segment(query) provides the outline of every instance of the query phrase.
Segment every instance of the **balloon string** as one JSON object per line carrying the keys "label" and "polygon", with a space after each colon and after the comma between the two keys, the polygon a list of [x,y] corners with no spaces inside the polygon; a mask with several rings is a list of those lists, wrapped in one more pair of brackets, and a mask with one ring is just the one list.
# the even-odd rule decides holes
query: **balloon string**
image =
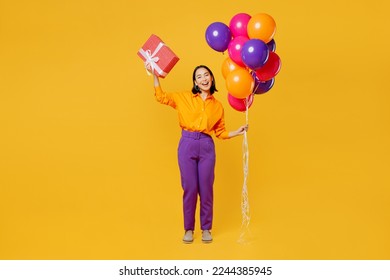
{"label": "balloon string", "polygon": [[[249,170],[248,166],[249,158],[248,139],[247,135],[247,131],[245,131],[244,134],[242,147],[243,155],[243,175],[244,173],[241,201],[242,218],[241,231],[239,241],[244,241],[244,237],[246,230],[248,230],[250,220],[249,205],[248,193],[247,182]],[[245,102],[246,106],[245,116],[246,118],[246,125],[248,125],[248,111],[249,107],[248,105],[249,97],[247,97]]]}
{"label": "balloon string", "polygon": [[255,93],[258,89],[260,85],[260,82],[258,82],[255,87],[253,91],[251,92]]}

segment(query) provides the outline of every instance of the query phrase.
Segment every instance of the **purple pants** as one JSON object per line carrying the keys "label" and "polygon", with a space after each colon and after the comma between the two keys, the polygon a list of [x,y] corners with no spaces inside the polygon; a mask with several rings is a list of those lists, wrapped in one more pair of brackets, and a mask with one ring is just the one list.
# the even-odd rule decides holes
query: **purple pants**
{"label": "purple pants", "polygon": [[212,228],[213,210],[213,190],[215,161],[216,160],[214,143],[212,137],[206,134],[198,132],[191,132],[183,130],[178,149],[178,159],[181,176],[181,183],[184,191],[183,198],[184,230],[194,230],[195,222],[195,214],[198,194],[200,198],[200,221],[202,230],[209,230]]}

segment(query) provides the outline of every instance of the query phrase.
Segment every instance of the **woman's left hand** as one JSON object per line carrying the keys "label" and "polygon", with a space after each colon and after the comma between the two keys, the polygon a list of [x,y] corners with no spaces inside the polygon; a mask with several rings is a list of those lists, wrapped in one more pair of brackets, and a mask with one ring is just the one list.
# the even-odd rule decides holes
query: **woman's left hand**
{"label": "woman's left hand", "polygon": [[248,132],[248,124],[247,124],[243,126],[242,126],[237,130],[237,134],[240,135],[244,134],[247,130]]}
{"label": "woman's left hand", "polygon": [[248,132],[248,125],[245,125],[240,127],[235,131],[230,132],[229,137],[230,135],[230,138],[240,135],[244,134],[247,130]]}

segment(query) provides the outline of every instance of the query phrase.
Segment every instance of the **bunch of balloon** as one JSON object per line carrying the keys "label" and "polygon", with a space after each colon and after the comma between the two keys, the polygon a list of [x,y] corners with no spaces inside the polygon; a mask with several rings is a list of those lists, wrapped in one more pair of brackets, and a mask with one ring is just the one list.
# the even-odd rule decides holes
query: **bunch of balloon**
{"label": "bunch of balloon", "polygon": [[259,13],[252,16],[246,13],[238,13],[232,17],[228,25],[221,22],[215,22],[210,24],[207,28],[205,34],[206,40],[209,46],[215,51],[224,53],[227,49],[228,55],[222,63],[222,72],[228,93],[228,101],[232,108],[243,113],[252,106],[254,100],[254,96],[268,92],[273,86],[275,82],[275,76],[279,73],[281,66],[281,61],[279,56],[275,53],[276,45],[274,38],[276,30],[276,24],[274,19],[269,15],[265,13]]}
{"label": "bunch of balloon", "polygon": [[[276,30],[276,25],[274,20],[269,14],[261,13],[251,16],[245,13],[238,13],[231,18],[229,26],[221,22],[215,22],[209,25],[205,34],[208,45],[215,51],[224,53],[227,49],[228,55],[222,63],[222,71],[228,93],[228,101],[231,107],[236,110],[241,112],[245,112],[246,120],[246,124],[248,124],[248,111],[254,101],[254,96],[268,92],[273,86],[275,82],[275,76],[279,73],[281,66],[281,61],[278,55],[275,53],[276,45],[274,38]],[[247,136],[245,131],[243,142],[243,160],[244,180],[241,201],[242,219],[241,232],[239,242],[246,242],[245,235],[247,233],[250,219],[248,193],[247,187],[248,167],[248,160],[249,156]]]}

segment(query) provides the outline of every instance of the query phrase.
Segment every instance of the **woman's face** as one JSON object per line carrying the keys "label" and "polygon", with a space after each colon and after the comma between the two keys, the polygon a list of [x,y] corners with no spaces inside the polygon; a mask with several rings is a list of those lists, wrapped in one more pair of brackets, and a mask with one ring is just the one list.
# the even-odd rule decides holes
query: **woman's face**
{"label": "woman's face", "polygon": [[200,68],[196,70],[195,75],[195,83],[199,88],[200,90],[205,92],[209,92],[212,85],[212,77],[210,73],[207,69],[203,68]]}

